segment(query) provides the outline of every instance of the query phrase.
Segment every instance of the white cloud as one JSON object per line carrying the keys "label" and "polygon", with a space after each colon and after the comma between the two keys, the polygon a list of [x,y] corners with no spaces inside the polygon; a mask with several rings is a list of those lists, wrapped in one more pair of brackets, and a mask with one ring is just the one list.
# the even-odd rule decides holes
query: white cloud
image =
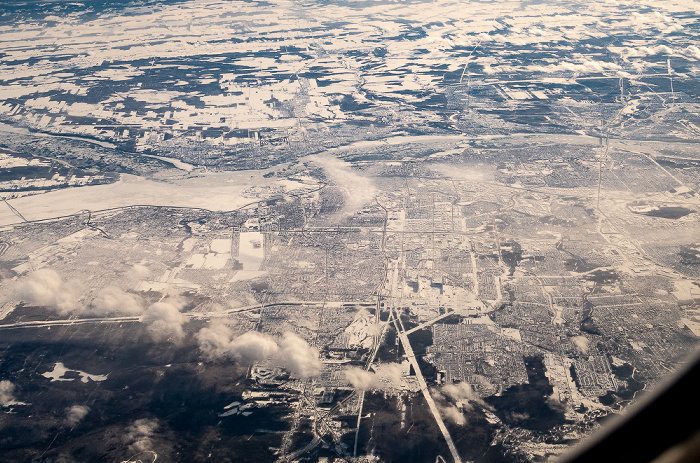
{"label": "white cloud", "polygon": [[127,273],[130,278],[137,281],[141,281],[146,279],[150,277],[151,273],[149,269],[145,265],[139,264],[134,264],[131,269]]}
{"label": "white cloud", "polygon": [[58,273],[52,269],[44,268],[27,275],[18,281],[16,289],[19,298],[38,306],[43,306],[53,310],[62,315],[67,315],[71,313],[100,316],[113,315],[139,315],[144,312],[143,301],[138,295],[128,293],[117,287],[109,286],[99,290],[89,305],[85,306],[80,300],[85,288],[83,284],[77,281],[64,281]]}
{"label": "white cloud", "polygon": [[318,375],[322,369],[322,365],[319,359],[319,353],[317,349],[311,346],[303,339],[292,333],[285,333],[280,343],[280,350],[275,358],[278,363],[287,370],[294,375],[303,378],[307,378]]}
{"label": "white cloud", "polygon": [[153,419],[139,419],[134,422],[127,428],[126,433],[123,437],[123,442],[128,445],[131,452],[142,452],[153,448],[152,437],[154,432],[158,429],[159,425],[158,421]]}
{"label": "white cloud", "polygon": [[232,358],[236,361],[240,363],[248,364],[264,360],[270,358],[279,352],[279,348],[274,339],[267,335],[254,331],[249,331],[236,338],[229,344],[228,349]]}
{"label": "white cloud", "polygon": [[180,311],[184,304],[179,299],[168,299],[156,303],[148,307],[141,318],[141,322],[147,325],[147,329],[153,340],[157,342],[166,341],[180,342],[185,336],[182,326],[189,318]]}
{"label": "white cloud", "polygon": [[467,422],[463,412],[473,409],[474,404],[478,404],[480,407],[490,409],[490,407],[472,390],[472,386],[467,383],[460,383],[456,384],[447,384],[441,388],[432,390],[433,396],[438,407],[445,418],[459,425],[463,425]]}
{"label": "white cloud", "polygon": [[630,49],[630,54],[634,54],[637,56],[651,56],[661,54],[667,55],[673,53],[672,49],[665,45],[658,45],[656,46],[648,47],[644,46],[638,47],[634,49]]}
{"label": "white cloud", "polygon": [[93,300],[90,307],[87,311],[95,315],[101,316],[108,315],[141,315],[144,311],[143,302],[141,298],[134,294],[128,293],[116,287],[110,286],[100,290]]}
{"label": "white cloud", "polygon": [[670,34],[674,32],[681,31],[684,27],[678,24],[672,24],[665,28],[661,29],[662,34]]}
{"label": "white cloud", "polygon": [[630,17],[630,21],[635,30],[649,34],[651,28],[657,29],[659,31],[663,34],[667,34],[684,29],[682,25],[675,23],[673,18],[662,14],[657,11],[652,14],[644,15],[646,14],[635,13]]}
{"label": "white cloud", "polygon": [[589,344],[588,339],[584,336],[576,336],[571,338],[572,343],[578,348],[581,353],[585,355],[589,352]]}
{"label": "white cloud", "polygon": [[682,54],[687,57],[700,60],[700,48],[694,45],[690,45],[683,50]]}
{"label": "white cloud", "polygon": [[8,406],[17,403],[14,396],[15,389],[15,385],[10,381],[6,380],[2,380],[0,383],[0,406]]}
{"label": "white cloud", "polygon": [[373,337],[382,333],[382,325],[376,323],[376,317],[366,310],[362,308],[355,316],[352,323],[346,327],[344,334],[347,338],[349,347],[358,347],[371,348],[373,343]]}
{"label": "white cloud", "polygon": [[447,384],[441,389],[441,393],[446,397],[458,404],[464,404],[465,406],[473,402],[482,404],[481,399],[474,393],[470,384],[466,383],[460,383],[456,384]]}
{"label": "white cloud", "polygon": [[565,71],[577,73],[600,73],[611,70],[617,71],[622,69],[621,66],[615,63],[593,60],[584,60],[586,61],[576,63],[572,62],[564,61],[558,63],[545,66],[539,65],[530,66],[526,67],[531,71],[548,72],[558,72]]}
{"label": "white cloud", "polygon": [[214,359],[226,357],[229,353],[229,349],[232,339],[232,332],[228,327],[222,323],[213,323],[208,327],[202,328],[196,335],[200,351],[209,359]]}
{"label": "white cloud", "polygon": [[62,453],[57,456],[55,463],[76,463],[76,461],[71,455],[64,453]]}
{"label": "white cloud", "polygon": [[402,381],[402,376],[404,369],[402,365],[397,363],[382,363],[374,366],[375,371],[368,371],[358,367],[351,367],[343,370],[343,375],[353,388],[360,390],[365,390],[376,389],[387,390],[393,388],[400,388]]}
{"label": "white cloud", "polygon": [[630,57],[643,57],[656,55],[660,54],[667,55],[673,54],[675,52],[671,48],[665,45],[657,45],[655,46],[626,47],[619,49],[615,48],[611,48],[610,50],[618,53],[625,58]]}
{"label": "white cloud", "polygon": [[403,374],[405,369],[400,363],[382,363],[374,366],[377,375],[382,383],[397,388],[401,387]]}
{"label": "white cloud", "polygon": [[482,72],[487,75],[491,75],[503,73],[512,73],[517,72],[517,68],[509,65],[501,65],[493,66],[486,64],[483,67]]}
{"label": "white cloud", "polygon": [[82,405],[74,405],[66,409],[66,413],[65,424],[70,427],[74,427],[76,425],[89,413],[90,409],[89,407]]}
{"label": "white cloud", "polygon": [[213,323],[208,327],[202,328],[196,335],[200,351],[209,359],[230,359],[241,364],[250,364],[272,358],[279,350],[278,344],[272,337],[256,331],[250,331],[234,338],[231,329],[221,322]]}
{"label": "white cloud", "polygon": [[317,349],[311,346],[303,339],[292,333],[285,333],[279,343],[271,336],[255,331],[250,331],[232,339],[232,330],[222,323],[215,323],[199,331],[196,336],[200,350],[208,359],[229,359],[241,364],[247,365],[269,359],[299,378],[308,378],[319,374],[322,367]]}
{"label": "white cloud", "polygon": [[351,385],[354,388],[361,391],[379,388],[380,384],[377,376],[374,372],[368,371],[358,367],[351,367],[344,370],[343,374],[345,378]]}
{"label": "white cloud", "polygon": [[40,269],[30,274],[18,282],[18,290],[20,297],[35,305],[44,306],[54,310],[64,315],[79,309],[78,301],[81,288],[76,282],[65,283],[56,271],[49,269]]}
{"label": "white cloud", "polygon": [[466,424],[466,419],[462,411],[461,411],[455,406],[439,406],[440,410],[445,419],[451,421],[455,424],[462,426],[462,425]]}

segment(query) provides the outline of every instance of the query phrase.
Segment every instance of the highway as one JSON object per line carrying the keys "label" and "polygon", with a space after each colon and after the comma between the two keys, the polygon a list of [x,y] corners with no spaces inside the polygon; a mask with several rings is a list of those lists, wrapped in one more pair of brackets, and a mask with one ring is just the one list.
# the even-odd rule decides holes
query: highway
{"label": "highway", "polygon": [[412,366],[418,380],[420,388],[441,432],[446,441],[455,463],[461,463],[461,459],[453,441],[440,414],[436,404],[431,395],[426,382],[419,367],[416,356],[413,351],[402,323],[395,315],[393,307],[392,310],[392,316],[394,324],[409,361]]}
{"label": "highway", "polygon": [[407,336],[415,332],[427,327],[451,315],[454,315],[454,312],[447,312],[445,313],[410,329],[405,333]]}
{"label": "highway", "polygon": [[122,317],[112,317],[92,318],[70,319],[43,321],[31,321],[0,325],[0,330],[27,328],[34,328],[58,326],[66,326],[82,324],[111,323],[121,323],[138,322],[141,317],[133,316],[126,316]]}

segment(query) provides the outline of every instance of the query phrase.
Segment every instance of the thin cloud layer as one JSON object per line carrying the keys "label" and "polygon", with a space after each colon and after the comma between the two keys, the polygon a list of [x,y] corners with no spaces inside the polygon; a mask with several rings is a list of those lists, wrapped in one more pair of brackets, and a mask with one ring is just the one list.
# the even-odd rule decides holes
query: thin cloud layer
{"label": "thin cloud layer", "polygon": [[341,189],[344,200],[344,206],[342,212],[345,215],[350,215],[362,209],[362,207],[372,202],[377,195],[377,189],[371,179],[358,173],[349,163],[328,155],[312,155],[308,159],[323,168],[325,175],[330,181]]}
{"label": "thin cloud layer", "polygon": [[438,163],[430,166],[431,170],[438,172],[448,178],[459,181],[472,182],[477,183],[481,182],[492,181],[494,176],[493,172],[487,170],[487,168],[482,168],[472,165],[462,165],[456,164]]}

